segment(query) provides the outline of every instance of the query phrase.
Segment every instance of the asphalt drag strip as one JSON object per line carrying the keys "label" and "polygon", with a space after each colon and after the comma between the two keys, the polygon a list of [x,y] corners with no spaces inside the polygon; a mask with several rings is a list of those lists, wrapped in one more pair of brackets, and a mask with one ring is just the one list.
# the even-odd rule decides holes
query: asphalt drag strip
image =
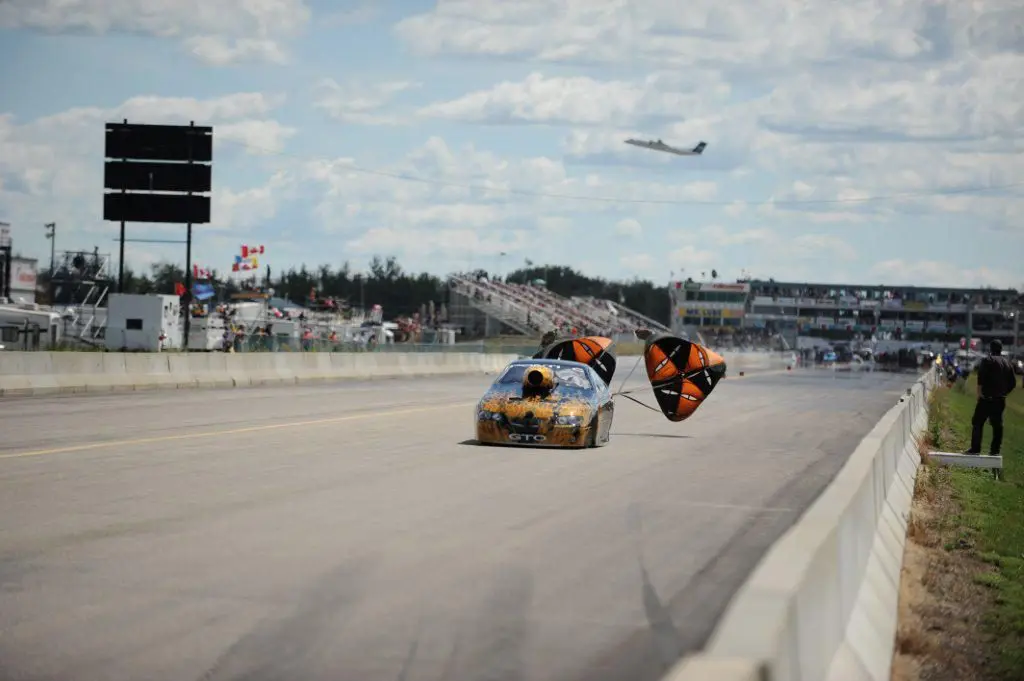
{"label": "asphalt drag strip", "polygon": [[825,486],[861,439],[915,377],[877,373],[847,380],[811,370],[727,378],[693,418],[679,425],[628,401],[618,401],[610,446],[573,452],[472,446],[473,405],[492,378],[470,377],[231,390],[174,391],[5,401],[0,414],[0,662],[5,678],[88,681],[286,679],[345,681],[468,679],[531,681],[654,681],[678,656],[702,645],[729,599],[763,553]]}

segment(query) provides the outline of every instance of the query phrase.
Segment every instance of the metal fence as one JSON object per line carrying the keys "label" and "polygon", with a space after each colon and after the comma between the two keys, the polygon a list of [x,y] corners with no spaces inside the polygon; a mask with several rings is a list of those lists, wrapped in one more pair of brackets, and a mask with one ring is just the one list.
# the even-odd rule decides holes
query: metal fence
{"label": "metal fence", "polygon": [[[536,344],[491,344],[480,342],[459,343],[454,345],[405,343],[374,345],[352,342],[334,342],[326,340],[280,340],[251,336],[236,341],[229,350],[218,349],[210,350],[192,348],[190,352],[270,353],[274,352],[363,353],[465,353],[508,354],[530,356],[538,350]],[[106,348],[101,345],[90,345],[79,342],[60,342],[56,344],[41,343],[35,335],[31,334],[5,343],[0,340],[0,351],[107,352]],[[182,352],[176,348],[164,352]]]}
{"label": "metal fence", "polygon": [[531,355],[537,351],[536,343],[506,344],[498,344],[482,342],[469,342],[453,344],[423,343],[394,343],[370,345],[358,342],[332,341],[325,339],[282,339],[254,336],[249,336],[235,342],[230,351],[247,353],[258,352],[287,352],[368,353],[472,353]]}

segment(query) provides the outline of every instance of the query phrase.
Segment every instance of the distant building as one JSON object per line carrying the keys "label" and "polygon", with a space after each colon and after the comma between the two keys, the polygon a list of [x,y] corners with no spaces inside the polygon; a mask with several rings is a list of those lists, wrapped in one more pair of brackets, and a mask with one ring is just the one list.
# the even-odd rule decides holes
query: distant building
{"label": "distant building", "polygon": [[673,309],[670,316],[671,324],[674,329],[698,327],[741,327],[745,314],[752,286],[748,283],[676,281],[671,283],[669,289]]}
{"label": "distant building", "polygon": [[1020,330],[1017,314],[1021,299],[1020,293],[1013,289],[824,284],[751,280],[737,283],[709,282],[670,282],[673,329],[690,329],[696,327],[735,327],[761,329],[774,333],[795,332],[802,336],[813,336],[835,340],[848,340],[854,337],[930,342],[956,343],[963,337],[1012,339]]}

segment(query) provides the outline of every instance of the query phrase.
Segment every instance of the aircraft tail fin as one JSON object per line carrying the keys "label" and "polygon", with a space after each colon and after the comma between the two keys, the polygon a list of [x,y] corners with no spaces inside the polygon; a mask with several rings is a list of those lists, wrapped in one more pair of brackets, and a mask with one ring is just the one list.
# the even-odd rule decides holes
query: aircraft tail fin
{"label": "aircraft tail fin", "polygon": [[693,153],[694,152],[698,154],[702,154],[707,145],[704,141],[700,141],[693,149]]}

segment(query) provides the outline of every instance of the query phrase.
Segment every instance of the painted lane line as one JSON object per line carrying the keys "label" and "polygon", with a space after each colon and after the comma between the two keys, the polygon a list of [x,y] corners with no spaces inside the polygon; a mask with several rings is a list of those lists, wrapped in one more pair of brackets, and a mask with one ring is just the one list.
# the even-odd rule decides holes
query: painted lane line
{"label": "painted lane line", "polygon": [[98,442],[62,447],[26,451],[4,454],[0,454],[0,459],[22,458],[78,452],[117,447],[169,442],[203,438],[323,425],[375,418],[396,416],[414,413],[463,408],[478,404],[473,401],[407,409],[361,413],[320,419],[289,422],[220,430],[214,430],[190,433]]}

